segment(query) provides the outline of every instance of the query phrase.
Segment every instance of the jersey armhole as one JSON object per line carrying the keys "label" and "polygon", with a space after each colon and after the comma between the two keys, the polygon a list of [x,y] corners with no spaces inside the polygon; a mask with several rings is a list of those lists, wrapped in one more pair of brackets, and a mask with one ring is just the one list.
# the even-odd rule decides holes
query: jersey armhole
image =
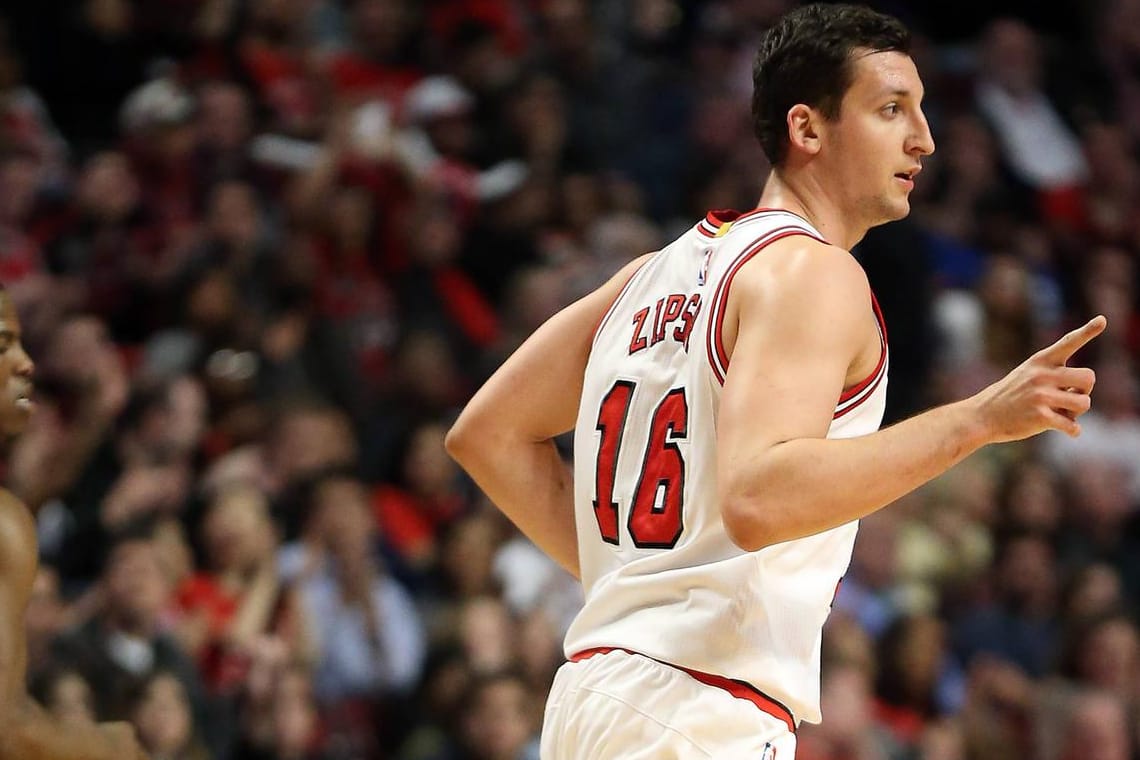
{"label": "jersey armhole", "polygon": [[729,293],[733,279],[741,268],[757,254],[771,244],[784,238],[799,235],[805,236],[824,243],[828,242],[802,226],[790,225],[774,229],[755,241],[733,260],[725,274],[719,281],[713,300],[713,307],[707,326],[706,341],[707,359],[718,384],[723,385],[728,371],[729,357],[724,346],[722,331]]}
{"label": "jersey armhole", "polygon": [[865,400],[870,397],[882,380],[886,373],[888,354],[888,341],[886,325],[878,302],[872,290],[871,295],[871,302],[880,338],[880,354],[877,364],[870,374],[859,383],[843,391],[839,399],[833,419],[837,419],[847,414],[857,407]]}

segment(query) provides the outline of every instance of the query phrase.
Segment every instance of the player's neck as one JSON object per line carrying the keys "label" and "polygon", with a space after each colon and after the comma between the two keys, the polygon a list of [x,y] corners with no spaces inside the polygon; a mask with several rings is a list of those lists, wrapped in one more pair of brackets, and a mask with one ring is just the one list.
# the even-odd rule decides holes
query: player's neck
{"label": "player's neck", "polygon": [[765,184],[757,207],[786,209],[807,219],[822,235],[831,244],[850,250],[866,235],[867,227],[851,220],[850,215],[844,214],[839,203],[829,195],[823,184],[810,174],[798,172],[792,181],[777,171],[772,171]]}

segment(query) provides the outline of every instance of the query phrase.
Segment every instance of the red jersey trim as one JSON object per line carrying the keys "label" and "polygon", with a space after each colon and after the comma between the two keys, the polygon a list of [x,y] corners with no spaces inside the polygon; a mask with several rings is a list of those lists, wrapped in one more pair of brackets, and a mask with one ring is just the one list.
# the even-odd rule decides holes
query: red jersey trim
{"label": "red jersey trim", "polygon": [[697,226],[697,230],[702,236],[712,238],[716,237],[721,225],[713,221],[712,213],[710,212],[708,216],[700,221]]}
{"label": "red jersey trim", "polygon": [[857,408],[873,394],[880,384],[886,373],[881,372],[874,377],[872,385],[867,388],[865,393],[846,406],[837,407],[833,415],[833,420],[841,418]]}
{"label": "red jersey trim", "polygon": [[810,237],[821,242],[826,242],[808,229],[793,224],[776,228],[754,242],[752,246],[737,257],[719,283],[713,301],[713,311],[710,317],[706,342],[710,365],[718,382],[723,385],[728,369],[729,360],[723,344],[722,330],[724,314],[732,281],[739,270],[754,256],[770,244],[783,238],[795,235],[802,235]]}
{"label": "red jersey trim", "polygon": [[618,304],[629,289],[634,279],[644,268],[649,262],[656,258],[657,253],[645,259],[630,275],[606,311],[599,320],[594,329],[591,339],[591,346],[595,343],[599,334],[616,309]]}
{"label": "red jersey trim", "polygon": [[839,400],[841,404],[855,396],[873,382],[882,368],[886,358],[886,350],[887,344],[885,323],[877,300],[872,292],[871,297],[873,309],[880,335],[880,343],[881,353],[875,368],[865,379],[858,384],[844,391],[841,395]]}
{"label": "red jersey trim", "polygon": [[784,213],[801,220],[808,226],[814,228],[804,217],[788,209],[771,207],[757,207],[746,212],[742,212],[734,209],[718,209],[708,211],[704,220],[705,224],[715,229],[726,223],[735,223],[765,213]]}
{"label": "red jersey trim", "polygon": [[570,662],[580,662],[594,656],[619,651],[632,655],[645,657],[666,666],[683,672],[702,683],[725,691],[734,697],[750,702],[763,712],[783,722],[791,733],[795,734],[797,729],[794,717],[789,709],[781,703],[747,682],[691,669],[652,658],[637,652],[618,647],[598,647],[585,650],[570,657]]}
{"label": "red jersey trim", "polygon": [[872,395],[882,380],[886,373],[888,353],[888,342],[886,324],[877,300],[872,291],[871,296],[872,306],[880,336],[880,357],[874,370],[861,382],[844,391],[840,396],[833,419],[837,419],[847,414],[861,404]]}

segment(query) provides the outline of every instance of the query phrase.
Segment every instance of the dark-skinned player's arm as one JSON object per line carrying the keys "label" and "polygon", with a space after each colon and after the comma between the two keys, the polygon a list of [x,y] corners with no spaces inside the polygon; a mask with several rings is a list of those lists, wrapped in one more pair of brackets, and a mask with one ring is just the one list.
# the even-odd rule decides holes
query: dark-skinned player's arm
{"label": "dark-skinned player's arm", "polygon": [[646,258],[642,257],[629,264],[604,285],[557,313],[522,344],[471,399],[446,437],[447,450],[499,508],[540,548],[574,576],[579,577],[577,540],[574,516],[572,472],[556,449],[553,438],[574,428],[582,391],[583,376],[595,328],[633,272]]}
{"label": "dark-skinned player's arm", "polygon": [[37,544],[34,522],[28,509],[9,492],[0,490],[0,760],[131,760],[145,758],[135,741],[133,728],[127,723],[113,723],[84,726],[60,723],[38,706],[26,693],[26,662],[25,613],[37,568]]}
{"label": "dark-skinned player's arm", "polygon": [[733,541],[746,551],[817,533],[872,513],[932,479],[986,444],[1025,438],[1052,428],[1078,436],[1077,417],[1088,410],[1095,377],[1091,369],[1065,366],[1070,356],[1104,329],[1105,319],[1099,316],[1034,355],[997,382],[972,397],[931,410],[869,435],[841,440],[825,439],[833,413],[851,366],[872,329],[869,285],[861,268],[847,252],[802,236],[781,241],[746,264],[733,281],[725,324],[726,339],[734,339],[718,417],[718,488],[723,520]]}

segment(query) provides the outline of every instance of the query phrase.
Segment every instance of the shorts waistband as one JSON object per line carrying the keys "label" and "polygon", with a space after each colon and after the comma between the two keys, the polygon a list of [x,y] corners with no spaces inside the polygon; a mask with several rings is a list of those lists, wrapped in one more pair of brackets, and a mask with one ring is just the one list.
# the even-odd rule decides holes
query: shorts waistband
{"label": "shorts waistband", "polygon": [[618,647],[595,647],[576,653],[569,658],[569,662],[580,662],[594,656],[619,651],[649,659],[671,668],[682,671],[703,684],[724,690],[733,696],[750,702],[763,712],[783,722],[791,733],[795,734],[797,724],[790,710],[780,702],[767,695],[747,682],[695,670],[659,660],[637,652]]}

